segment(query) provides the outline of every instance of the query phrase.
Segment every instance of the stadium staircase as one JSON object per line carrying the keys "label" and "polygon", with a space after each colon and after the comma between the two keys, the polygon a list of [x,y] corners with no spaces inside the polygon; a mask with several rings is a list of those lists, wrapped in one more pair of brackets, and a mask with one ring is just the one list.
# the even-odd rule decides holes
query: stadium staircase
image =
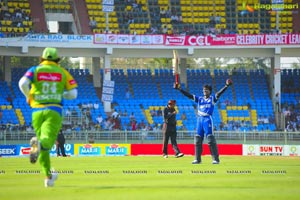
{"label": "stadium staircase", "polygon": [[[38,33],[47,33],[48,31],[45,15],[43,4],[43,1],[41,0],[28,0],[30,5],[31,16],[33,20],[33,30]],[[34,20],[34,19],[38,19],[39,20]]]}
{"label": "stadium staircase", "polygon": [[[87,8],[87,4],[91,1],[73,0],[73,5],[74,9],[73,14],[75,21],[75,23],[80,34],[89,34],[91,35],[93,33],[90,27],[89,28],[90,17],[88,13],[89,11]],[[100,5],[100,2],[99,3]]]}
{"label": "stadium staircase", "polygon": [[31,11],[31,15],[33,22],[34,31],[40,33],[47,33],[48,31],[45,15],[43,4],[43,0],[29,0],[30,8]]}

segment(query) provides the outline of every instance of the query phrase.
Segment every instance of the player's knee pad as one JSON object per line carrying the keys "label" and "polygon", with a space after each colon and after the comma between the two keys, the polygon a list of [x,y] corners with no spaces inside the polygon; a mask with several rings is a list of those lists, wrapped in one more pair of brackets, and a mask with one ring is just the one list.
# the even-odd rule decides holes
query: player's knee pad
{"label": "player's knee pad", "polygon": [[212,145],[216,144],[216,140],[214,136],[214,135],[211,134],[207,136],[208,145]]}
{"label": "player's knee pad", "polygon": [[202,145],[203,141],[203,138],[200,136],[195,136],[195,140],[193,141],[195,141],[195,145]]}

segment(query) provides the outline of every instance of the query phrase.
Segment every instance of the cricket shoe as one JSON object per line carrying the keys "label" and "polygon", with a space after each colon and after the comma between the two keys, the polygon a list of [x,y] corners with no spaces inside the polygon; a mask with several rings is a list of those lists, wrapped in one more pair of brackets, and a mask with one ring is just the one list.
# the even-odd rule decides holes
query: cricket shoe
{"label": "cricket shoe", "polygon": [[166,158],[164,159],[168,158],[168,155],[163,155],[163,158]]}
{"label": "cricket shoe", "polygon": [[177,158],[179,158],[184,156],[184,154],[183,153],[179,153],[174,156]]}
{"label": "cricket shoe", "polygon": [[219,164],[220,162],[221,161],[214,160],[213,159],[212,164]]}
{"label": "cricket shoe", "polygon": [[194,164],[201,164],[201,161],[197,160],[195,160],[191,163]]}
{"label": "cricket shoe", "polygon": [[38,137],[32,137],[30,141],[30,147],[31,145],[30,154],[30,161],[32,164],[36,163],[37,160],[40,152],[40,144],[37,138]]}
{"label": "cricket shoe", "polygon": [[54,182],[56,181],[58,177],[58,173],[54,171],[52,171],[51,174],[51,178],[49,178],[45,179],[45,183],[44,181],[45,187],[53,187],[54,186]]}

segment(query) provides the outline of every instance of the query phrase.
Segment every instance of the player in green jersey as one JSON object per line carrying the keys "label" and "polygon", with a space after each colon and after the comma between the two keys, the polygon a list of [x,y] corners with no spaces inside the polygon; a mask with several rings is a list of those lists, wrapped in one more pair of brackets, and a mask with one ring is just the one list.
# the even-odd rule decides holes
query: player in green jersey
{"label": "player in green jersey", "polygon": [[77,84],[72,75],[58,64],[60,60],[56,48],[45,48],[41,57],[41,61],[39,65],[29,68],[19,82],[19,88],[26,98],[26,100],[32,109],[32,125],[36,134],[30,141],[31,148],[30,153],[30,162],[35,164],[38,159],[43,172],[46,176],[45,183],[45,187],[50,187],[54,185],[54,182],[57,178],[57,173],[51,169],[50,155],[50,151],[56,140],[58,134],[62,126],[62,109],[63,111],[62,103],[63,99],[73,99],[77,98]]}

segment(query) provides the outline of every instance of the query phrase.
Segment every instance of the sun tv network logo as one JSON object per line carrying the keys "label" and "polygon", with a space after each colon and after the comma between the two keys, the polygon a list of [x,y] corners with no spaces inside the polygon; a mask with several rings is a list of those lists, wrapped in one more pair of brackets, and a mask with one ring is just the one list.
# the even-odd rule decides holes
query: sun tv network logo
{"label": "sun tv network logo", "polygon": [[243,2],[242,5],[242,11],[239,13],[242,15],[246,15],[246,14],[255,12],[257,10],[265,10],[271,12],[281,11],[285,11],[290,10],[290,11],[297,10],[299,7],[299,3],[287,4],[289,3],[284,3],[283,0],[278,0],[276,1],[272,1],[274,2],[270,4],[266,4],[256,3],[252,5],[248,4],[247,2]]}

